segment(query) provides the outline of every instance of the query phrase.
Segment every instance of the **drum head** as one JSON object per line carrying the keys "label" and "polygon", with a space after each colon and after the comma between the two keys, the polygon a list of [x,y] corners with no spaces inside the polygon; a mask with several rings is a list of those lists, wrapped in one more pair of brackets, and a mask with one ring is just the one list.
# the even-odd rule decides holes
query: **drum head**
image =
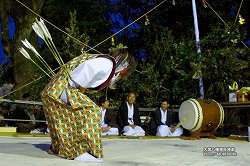
{"label": "drum head", "polygon": [[185,101],[180,105],[179,112],[179,121],[182,122],[182,126],[186,129],[193,131],[195,131],[199,129],[201,127],[203,119],[202,109],[198,101],[194,99],[190,99],[186,101]]}

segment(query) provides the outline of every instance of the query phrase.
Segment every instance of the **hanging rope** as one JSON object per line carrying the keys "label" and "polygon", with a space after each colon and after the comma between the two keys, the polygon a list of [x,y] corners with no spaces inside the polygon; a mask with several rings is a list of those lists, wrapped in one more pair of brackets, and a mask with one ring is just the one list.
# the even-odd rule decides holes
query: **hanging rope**
{"label": "hanging rope", "polygon": [[205,4],[210,7],[210,8],[218,17],[229,29],[229,26],[220,16],[208,3],[206,0],[204,0]]}
{"label": "hanging rope", "polygon": [[135,23],[142,18],[154,10],[165,2],[167,0],[164,0],[160,3],[147,12],[145,13],[141,16],[123,28],[121,29],[117,32],[112,35],[99,43],[93,47],[91,47],[77,39],[66,32],[62,30],[44,18],[35,12],[24,4],[18,0],[15,0],[30,11],[34,14],[41,18],[48,23],[61,32],[65,34],[76,41],[76,42],[88,47],[89,48],[91,48],[85,52],[90,52],[88,51],[93,50],[101,54],[102,54],[102,53],[95,49],[93,48],[95,48],[108,40],[112,38],[116,35],[130,26]]}
{"label": "hanging rope", "polygon": [[[218,17],[225,25],[226,27],[230,28],[230,27],[220,16],[211,6],[211,4],[210,6],[206,0],[203,1],[205,2],[208,7],[209,5],[209,7]],[[249,49],[249,48],[242,40],[241,42],[245,47]]]}
{"label": "hanging rope", "polygon": [[33,101],[19,100],[14,100],[4,99],[0,99],[0,102],[15,103],[19,104],[23,104],[38,105],[42,105],[42,102]]}
{"label": "hanging rope", "polygon": [[14,90],[9,93],[2,96],[0,96],[0,101],[3,100],[1,99],[15,92],[20,90],[25,87],[41,79],[43,76],[42,76],[38,78],[29,83]]}
{"label": "hanging rope", "polygon": [[[93,47],[91,47],[77,39],[66,32],[62,30],[47,20],[42,17],[38,14],[29,8],[24,4],[18,0],[15,0],[19,3],[33,13],[44,20],[45,21],[61,32],[65,34],[76,41],[76,42],[81,44],[89,48],[91,48],[85,52],[90,52],[88,51],[93,50],[101,54],[101,52],[95,49],[98,46],[110,39],[124,30],[142,18],[154,10],[165,2],[167,0],[164,0],[160,3],[144,14],[120,30],[104,40],[99,43]],[[220,16],[211,6],[206,0],[203,0],[203,4],[210,7],[210,8],[218,17],[229,29],[229,26]],[[36,80],[32,81],[32,82],[25,85],[15,90],[10,93],[3,96],[2,97],[2,98],[21,89],[26,86],[30,85],[31,83],[35,82],[40,79],[41,79],[41,77]],[[235,23],[239,14],[240,9],[242,6],[243,0],[242,0],[237,14],[236,18],[234,22]],[[241,42],[244,46],[248,48],[244,42],[242,40]]]}
{"label": "hanging rope", "polygon": [[[31,9],[24,4],[18,0],[15,0],[27,9],[37,16],[41,18],[46,22],[61,32],[68,36],[76,41],[76,43],[78,43],[85,46],[89,48],[92,48],[86,44],[82,42],[76,38],[72,36],[58,27],[53,24],[41,16]],[[93,50],[101,54],[101,52],[97,50],[93,49],[90,50]]]}
{"label": "hanging rope", "polygon": [[235,24],[239,15],[243,2],[243,0],[242,0],[239,7],[237,14],[234,21],[233,28]]}
{"label": "hanging rope", "polygon": [[[44,18],[35,12],[24,4],[18,0],[16,0],[16,1],[30,11],[34,14],[39,17],[52,26],[61,32],[73,39],[78,43],[79,43],[89,48],[91,48],[85,52],[90,52],[88,51],[93,50],[101,54],[102,54],[101,52],[95,49],[94,48],[100,45],[108,40],[112,38],[116,35],[130,26],[148,14],[154,10],[166,1],[167,0],[164,0],[160,3],[144,14],[131,23],[120,30],[114,34],[104,40],[93,47],[91,47],[77,39],[66,32],[62,30]],[[19,88],[14,90],[7,94],[4,94],[6,95],[0,97],[0,99],[5,97],[25,87],[41,79],[43,77],[39,77],[39,78]],[[57,70],[56,68],[55,70]]]}
{"label": "hanging rope", "polygon": [[[0,102],[4,100],[3,98],[15,92],[20,90],[25,87],[35,82],[36,82],[45,76],[44,74],[44,76],[40,76],[40,77],[36,79],[31,82],[24,85],[14,90],[9,93],[6,94],[2,96],[0,96]],[[52,71],[55,71],[59,69],[60,67],[57,68]]]}
{"label": "hanging rope", "polygon": [[41,18],[48,23],[61,32],[65,34],[76,41],[76,42],[81,44],[89,48],[91,48],[85,52],[89,52],[89,51],[93,50],[101,54],[102,54],[101,52],[95,49],[93,49],[105,42],[113,37],[130,26],[142,18],[146,15],[154,10],[166,1],[167,0],[164,0],[160,3],[144,14],[138,18],[134,21],[129,24],[120,30],[104,40],[99,43],[93,47],[91,47],[77,39],[66,32],[62,30],[44,18],[42,17],[31,9],[24,4],[18,0],[15,0],[22,5],[34,14]]}
{"label": "hanging rope", "polygon": [[162,2],[157,5],[147,12],[142,15],[138,18],[123,28],[121,29],[117,32],[112,35],[96,45],[88,50],[87,51],[87,52],[95,48],[105,42],[121,32],[130,26],[135,23],[142,18],[146,16],[145,15],[149,14],[151,12],[164,3],[166,0],[163,0]]}
{"label": "hanging rope", "polygon": [[[240,11],[243,3],[243,0],[242,0],[239,7],[237,14],[236,14],[234,22],[232,28],[233,29],[237,20],[237,19],[239,16]],[[235,5],[236,5],[236,4],[235,3]],[[230,36],[231,36],[231,35],[230,34]],[[228,41],[229,43],[229,40]]]}
{"label": "hanging rope", "polygon": [[1,122],[1,120],[4,121],[12,121],[23,122],[21,121],[26,122],[42,122],[46,123],[46,121],[44,120],[33,120],[19,119],[7,119],[3,118],[5,119],[0,119]]}

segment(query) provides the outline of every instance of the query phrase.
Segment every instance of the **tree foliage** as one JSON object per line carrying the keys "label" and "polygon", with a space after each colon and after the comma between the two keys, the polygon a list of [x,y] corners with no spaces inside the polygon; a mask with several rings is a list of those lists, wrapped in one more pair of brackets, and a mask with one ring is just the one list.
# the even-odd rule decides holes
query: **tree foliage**
{"label": "tree foliage", "polygon": [[[227,86],[236,80],[240,86],[250,86],[249,61],[249,49],[242,44],[250,37],[248,21],[241,26],[235,18],[239,6],[232,1],[208,1],[213,10],[209,7],[205,8],[201,1],[197,1],[197,10],[200,34],[201,55],[196,53],[196,46],[193,22],[192,5],[192,1],[178,0],[174,6],[171,1],[166,1],[160,6],[146,15],[144,14],[162,1],[156,0],[119,0],[115,1],[107,0],[72,0],[74,1],[61,0],[59,4],[57,0],[48,0],[46,1],[32,1],[32,8],[53,24],[48,26],[56,45],[65,61],[66,61],[80,54],[82,44],[76,41],[67,35],[60,32],[55,26],[81,41],[92,47],[98,44],[97,50],[103,53],[108,53],[108,50],[111,46],[111,41],[106,39],[116,32],[132,22],[141,16],[144,16],[134,24],[115,36],[114,37],[116,44],[122,43],[128,47],[130,52],[134,55],[138,62],[137,70],[126,80],[118,85],[116,90],[108,90],[109,97],[119,101],[123,99],[124,94],[130,91],[136,92],[138,96],[137,101],[144,107],[155,107],[162,98],[168,98],[172,104],[179,104],[189,98],[199,98],[199,75],[204,78],[205,98],[212,98],[218,101],[224,101],[224,96],[227,92]],[[36,70],[32,70],[32,74],[23,70],[28,68],[27,62],[20,58],[16,49],[19,46],[20,40],[26,38],[32,34],[31,25],[34,20],[35,16],[24,8],[17,4],[13,5],[10,1],[1,1],[1,5],[6,5],[6,9],[1,6],[1,18],[5,20],[8,12],[12,11],[17,24],[17,30],[15,41],[12,45],[4,44],[6,52],[11,49],[14,52],[7,55],[14,55],[13,60],[15,67],[14,77],[18,84],[22,85],[26,82],[21,81],[21,74],[26,73],[24,80],[29,81],[31,80],[29,76],[34,76],[34,73],[41,74]],[[58,66],[55,62],[45,46],[39,46],[42,54],[49,63],[55,68]],[[245,19],[249,19],[250,16],[247,9],[248,1],[244,2],[240,13]],[[44,79],[42,84],[33,86],[32,89],[37,94],[48,80]],[[105,94],[105,90],[94,97]],[[225,21],[223,23],[214,11]],[[2,28],[5,34],[7,28]],[[148,19],[147,25],[145,25],[146,19]],[[36,38],[32,38],[34,44]],[[8,41],[7,37],[4,41]]]}
{"label": "tree foliage", "polygon": [[[28,61],[20,54],[18,50],[21,45],[21,40],[24,40],[26,38],[31,41],[31,43],[35,45],[36,41],[36,37],[32,37],[32,24],[37,16],[15,1],[4,0],[0,2],[1,18],[3,29],[2,42],[4,50],[7,56],[11,58],[13,71],[13,76],[12,80],[14,80],[16,84],[15,88],[19,88],[25,85],[35,78],[41,75],[34,65]],[[43,6],[44,0],[37,1],[35,0],[30,1],[26,0],[21,2],[25,4],[35,12],[39,14]],[[16,30],[15,35],[13,40],[9,38],[8,21],[9,16],[13,17],[15,21],[16,26]],[[16,95],[17,98],[21,98],[23,93],[27,92],[31,89],[26,87],[17,92]],[[33,94],[36,95],[38,94]]]}

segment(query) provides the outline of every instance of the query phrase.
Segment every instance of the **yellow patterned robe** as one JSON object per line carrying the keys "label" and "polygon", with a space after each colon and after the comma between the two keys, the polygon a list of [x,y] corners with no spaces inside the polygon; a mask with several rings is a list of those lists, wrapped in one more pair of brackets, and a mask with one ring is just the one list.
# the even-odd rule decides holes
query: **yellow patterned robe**
{"label": "yellow patterned robe", "polygon": [[[45,88],[42,93],[42,100],[45,112],[46,119],[48,122],[48,126],[50,130],[50,134],[52,141],[50,152],[64,158],[73,159],[87,152],[98,158],[103,156],[103,152],[101,142],[101,113],[98,106],[87,96],[79,91],[79,90],[70,86],[66,75],[61,69],[55,76]],[[67,68],[69,72],[73,70],[80,64],[86,60],[94,57],[90,56],[78,56],[66,64]],[[68,95],[69,101],[70,104],[67,104],[60,100],[60,96],[65,88]]]}

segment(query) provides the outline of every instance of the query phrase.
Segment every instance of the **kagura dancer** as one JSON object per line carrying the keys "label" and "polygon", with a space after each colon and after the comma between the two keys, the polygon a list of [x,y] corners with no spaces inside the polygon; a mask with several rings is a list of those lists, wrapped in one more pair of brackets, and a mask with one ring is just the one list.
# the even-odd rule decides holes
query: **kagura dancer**
{"label": "kagura dancer", "polygon": [[101,158],[103,154],[101,142],[101,113],[99,108],[86,94],[100,90],[109,85],[114,85],[115,82],[130,73],[134,68],[134,60],[129,55],[125,48],[121,49],[118,49],[109,55],[101,55],[97,56],[85,55],[79,56],[67,63],[65,65],[70,77],[67,76],[63,69],[56,74],[42,92],[42,99],[50,133],[52,144],[49,151],[52,153],[64,158],[85,161],[101,162]]}

